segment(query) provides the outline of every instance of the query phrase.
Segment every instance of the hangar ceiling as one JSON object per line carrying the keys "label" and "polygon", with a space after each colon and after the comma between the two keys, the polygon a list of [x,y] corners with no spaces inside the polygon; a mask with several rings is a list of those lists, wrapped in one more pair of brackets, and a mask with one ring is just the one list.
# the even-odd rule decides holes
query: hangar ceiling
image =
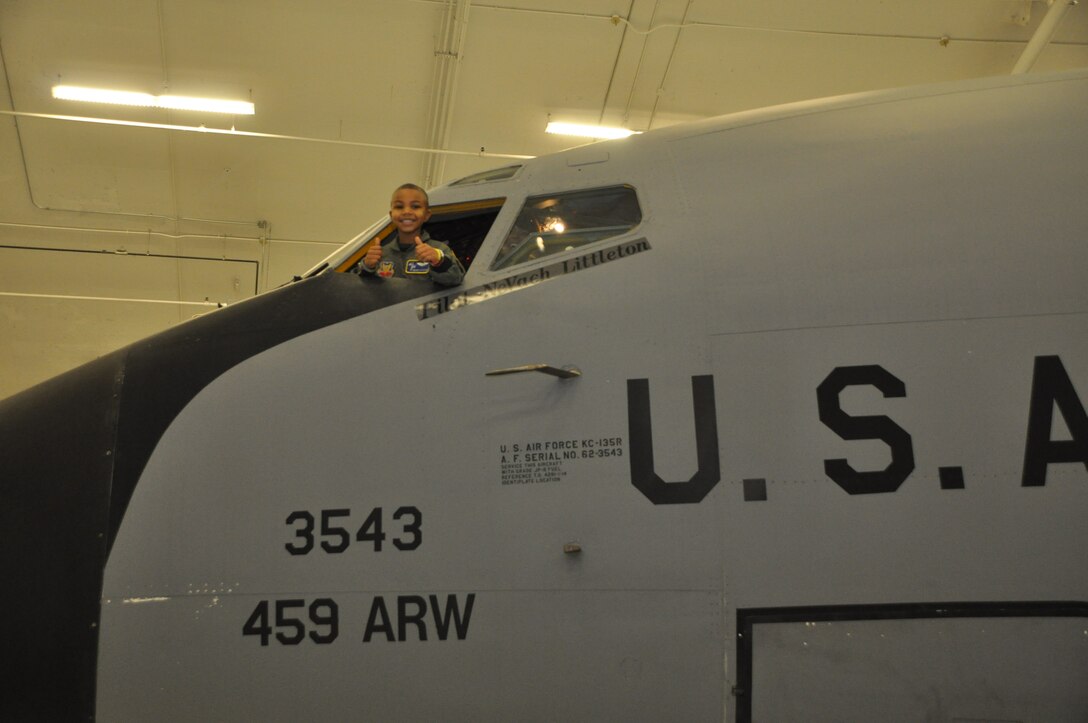
{"label": "hangar ceiling", "polygon": [[[584,141],[543,134],[548,119],[648,129],[763,106],[851,92],[1010,73],[1049,14],[1057,25],[1028,72],[1088,66],[1088,19],[1083,8],[1020,0],[918,0],[911,2],[768,0],[309,0],[0,0],[0,398],[206,309],[200,302],[234,302],[299,274],[384,213],[390,188],[409,179],[430,186],[507,162],[506,155],[541,155]],[[55,100],[50,89],[58,84],[252,100],[256,114],[236,117]],[[221,135],[192,130],[202,126],[256,134]]]}

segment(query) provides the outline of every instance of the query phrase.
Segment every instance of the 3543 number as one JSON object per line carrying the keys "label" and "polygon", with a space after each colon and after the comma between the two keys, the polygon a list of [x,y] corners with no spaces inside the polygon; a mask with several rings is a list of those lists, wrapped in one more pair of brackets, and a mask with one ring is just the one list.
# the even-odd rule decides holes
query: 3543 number
{"label": "3543 number", "polygon": [[[348,508],[320,510],[316,516],[307,510],[291,512],[286,519],[286,524],[293,527],[295,539],[284,546],[291,555],[307,555],[318,545],[327,553],[336,554],[345,552],[353,542],[372,543],[374,552],[381,552],[387,537],[385,530],[383,507],[376,507],[371,510],[360,527],[353,534],[348,526],[352,511]],[[403,506],[396,509],[391,516],[392,522],[399,525],[390,542],[399,550],[410,551],[419,548],[422,542],[422,513],[415,506]]]}

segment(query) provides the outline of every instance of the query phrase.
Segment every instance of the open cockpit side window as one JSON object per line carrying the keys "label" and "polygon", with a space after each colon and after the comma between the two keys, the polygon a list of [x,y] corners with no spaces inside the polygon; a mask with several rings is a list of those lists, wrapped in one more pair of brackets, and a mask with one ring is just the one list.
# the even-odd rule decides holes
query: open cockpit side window
{"label": "open cockpit side window", "polygon": [[[466,271],[472,264],[480,247],[503,205],[505,198],[497,198],[475,201],[431,206],[432,216],[423,227],[433,239],[445,242],[457,256]],[[355,270],[373,242],[385,243],[390,241],[395,233],[392,222],[389,222],[337,266],[336,271],[343,272]]]}
{"label": "open cockpit side window", "polygon": [[498,270],[573,249],[626,233],[637,226],[642,220],[642,214],[635,191],[631,186],[623,185],[534,196],[527,198],[513,226],[508,234],[491,266],[491,270]]}

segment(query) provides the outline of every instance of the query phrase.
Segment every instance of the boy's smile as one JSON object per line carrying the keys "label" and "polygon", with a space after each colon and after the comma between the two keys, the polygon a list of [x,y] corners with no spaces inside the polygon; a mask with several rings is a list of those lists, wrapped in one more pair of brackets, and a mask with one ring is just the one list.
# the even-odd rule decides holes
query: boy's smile
{"label": "boy's smile", "polygon": [[390,216],[402,239],[410,239],[417,234],[424,223],[429,219],[431,214],[423,194],[413,189],[399,189],[394,195],[391,203]]}

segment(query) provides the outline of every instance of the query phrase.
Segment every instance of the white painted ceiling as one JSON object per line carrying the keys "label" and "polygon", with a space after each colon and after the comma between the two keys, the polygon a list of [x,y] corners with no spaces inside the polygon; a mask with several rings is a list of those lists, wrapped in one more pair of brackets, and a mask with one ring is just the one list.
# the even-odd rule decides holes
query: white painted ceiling
{"label": "white painted ceiling", "polygon": [[[501,0],[495,3],[457,0],[0,0],[0,41],[3,81],[0,85],[0,397],[205,310],[185,302],[231,302],[275,286],[300,273],[383,214],[391,188],[407,180],[432,185],[506,162],[502,154],[541,155],[581,142],[542,133],[548,119],[614,124],[642,130],[746,109],[842,93],[1010,73],[1049,10],[1048,3],[1017,0],[829,0]],[[250,99],[256,115],[237,117],[59,101],[50,96],[56,83],[148,92]],[[1030,72],[1088,66],[1088,8],[1071,7]],[[56,119],[60,115],[244,131],[287,138],[235,136]]]}

